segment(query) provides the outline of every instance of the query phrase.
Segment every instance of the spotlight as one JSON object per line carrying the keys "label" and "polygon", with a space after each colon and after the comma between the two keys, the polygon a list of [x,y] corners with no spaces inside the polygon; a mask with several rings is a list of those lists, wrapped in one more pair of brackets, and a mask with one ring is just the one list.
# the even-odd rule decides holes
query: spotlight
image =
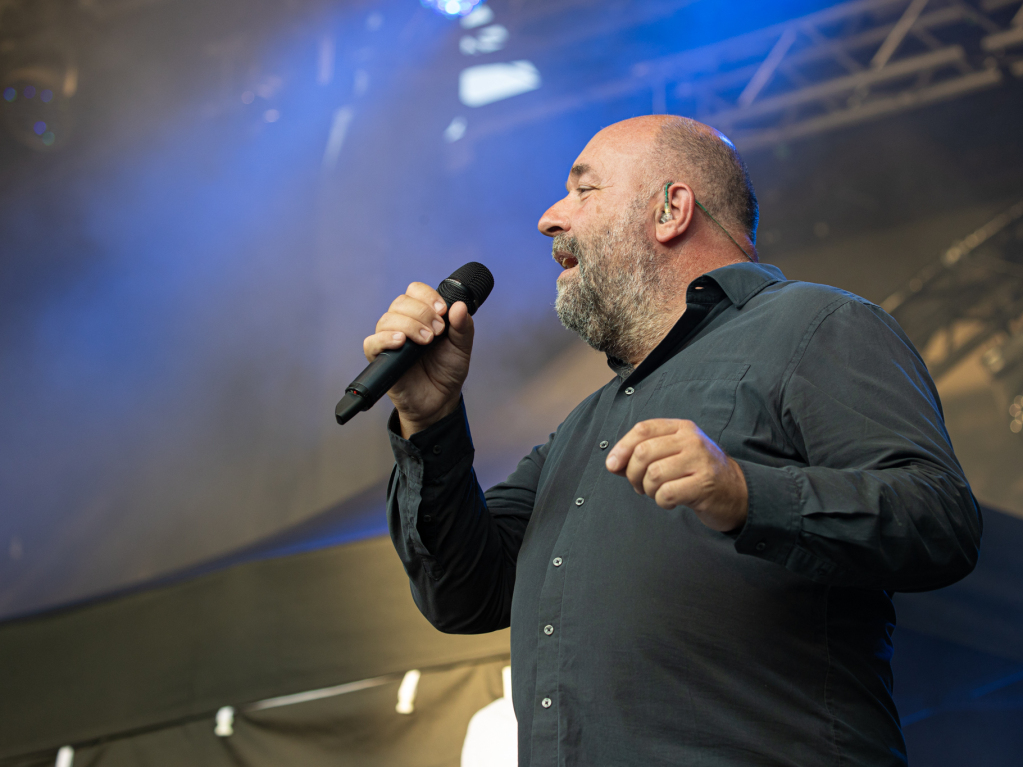
{"label": "spotlight", "polygon": [[472,12],[481,2],[481,0],[421,0],[421,4],[436,11],[449,18],[462,17]]}

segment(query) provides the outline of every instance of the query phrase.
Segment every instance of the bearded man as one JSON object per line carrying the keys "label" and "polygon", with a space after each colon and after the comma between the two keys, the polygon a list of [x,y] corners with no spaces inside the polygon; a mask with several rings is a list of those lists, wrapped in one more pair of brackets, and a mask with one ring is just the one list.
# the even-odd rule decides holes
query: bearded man
{"label": "bearded man", "polygon": [[507,481],[482,493],[472,469],[473,449],[460,392],[469,364],[474,325],[463,303],[447,308],[434,289],[417,282],[396,299],[363,346],[369,359],[410,339],[426,344],[447,325],[449,331],[389,393],[396,409],[389,423],[396,465],[388,488],[390,530],[421,612],[442,632],[485,632],[510,626],[520,765],[792,765],[898,765],[907,762],[891,680],[892,591],[936,588],[963,578],[976,563],[981,528],[980,513],[944,430],[938,394],[918,354],[896,323],[874,304],[834,288],[786,280],[777,268],[755,262],[756,200],[744,164],[729,141],[711,128],[681,117],[651,116],[611,125],[592,138],[570,170],[566,194],[538,222],[561,266],[556,309],[563,323],[606,354],[616,377],[578,406],[547,440],[522,460]]}

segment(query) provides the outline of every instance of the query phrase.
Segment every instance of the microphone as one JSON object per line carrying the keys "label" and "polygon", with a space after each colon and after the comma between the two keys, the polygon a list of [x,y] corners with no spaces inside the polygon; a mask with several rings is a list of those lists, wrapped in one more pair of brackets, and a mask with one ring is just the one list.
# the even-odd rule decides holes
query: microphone
{"label": "microphone", "polygon": [[[383,351],[365,368],[345,390],[345,395],[336,405],[335,414],[338,424],[344,424],[356,414],[372,407],[404,374],[421,357],[431,344],[421,345],[407,339],[401,349]],[[455,303],[462,300],[472,316],[490,294],[494,284],[493,276],[487,267],[477,262],[470,262],[459,268],[438,286],[438,292],[450,308]],[[445,329],[433,339],[435,340],[447,333],[447,319],[445,315]]]}

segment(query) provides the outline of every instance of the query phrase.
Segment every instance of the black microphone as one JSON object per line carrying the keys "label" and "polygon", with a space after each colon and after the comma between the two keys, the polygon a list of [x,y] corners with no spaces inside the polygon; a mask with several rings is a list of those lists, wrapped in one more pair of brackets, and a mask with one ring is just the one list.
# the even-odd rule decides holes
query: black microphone
{"label": "black microphone", "polygon": [[[357,413],[369,409],[396,383],[430,346],[418,344],[407,339],[401,349],[383,351],[366,367],[346,389],[344,397],[337,403],[335,414],[338,424],[344,424]],[[471,262],[462,266],[438,286],[438,291],[449,307],[460,300],[465,303],[471,316],[490,294],[494,284],[493,276],[485,266],[477,262]],[[445,329],[434,337],[434,341],[447,332],[447,318],[444,317]]]}

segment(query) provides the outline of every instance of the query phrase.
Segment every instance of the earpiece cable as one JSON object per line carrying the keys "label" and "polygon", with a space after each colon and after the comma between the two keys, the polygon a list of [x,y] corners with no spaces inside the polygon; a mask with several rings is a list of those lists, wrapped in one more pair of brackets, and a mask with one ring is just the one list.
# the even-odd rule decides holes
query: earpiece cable
{"label": "earpiece cable", "polygon": [[[707,216],[714,224],[718,226],[743,254],[749,261],[754,262],[754,260],[731,235],[726,228],[721,225],[706,208],[703,204],[696,199],[694,194],[694,202]],[[671,181],[665,185],[664,193],[665,197],[663,221],[671,220],[670,207],[668,194],[670,187],[675,182]]]}

